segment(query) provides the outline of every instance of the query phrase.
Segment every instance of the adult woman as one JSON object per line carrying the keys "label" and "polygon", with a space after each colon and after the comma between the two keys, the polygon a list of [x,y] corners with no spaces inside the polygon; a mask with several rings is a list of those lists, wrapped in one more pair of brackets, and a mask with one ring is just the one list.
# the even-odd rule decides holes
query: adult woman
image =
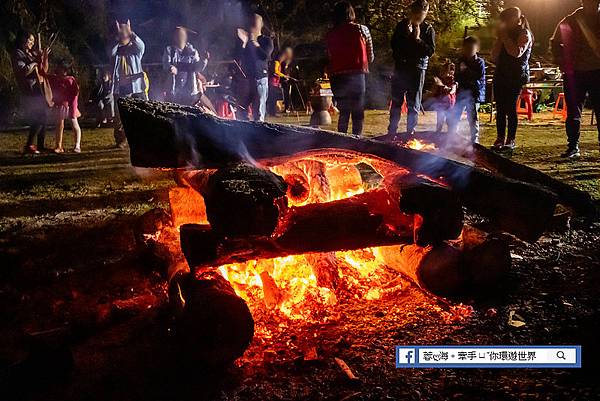
{"label": "adult woman", "polygon": [[368,64],[374,60],[373,47],[370,32],[366,26],[355,23],[355,11],[348,2],[342,1],[334,5],[333,16],[334,28],[329,32],[326,39],[329,57],[329,66],[328,71],[331,77],[332,90],[340,112],[337,131],[347,133],[350,117],[352,115],[352,134],[361,135],[363,130],[366,84],[366,75],[369,71]]}
{"label": "adult woman", "polygon": [[533,42],[533,37],[527,20],[518,7],[512,7],[504,10],[500,15],[500,24],[498,30],[498,38],[492,51],[492,60],[496,65],[493,86],[497,109],[497,138],[493,146],[496,150],[504,149],[513,150],[516,145],[515,141],[518,123],[518,118],[516,108],[516,103],[523,86],[529,82],[529,63]]}
{"label": "adult woman", "polygon": [[[37,154],[44,150],[44,145],[46,125],[46,116],[49,106],[46,99],[46,95],[44,91],[43,80],[41,76],[44,57],[47,59],[48,49],[43,54],[34,50],[35,40],[34,35],[28,32],[23,32],[17,37],[16,47],[12,60],[14,73],[22,96],[21,101],[24,108],[24,114],[29,125],[29,132],[27,142],[24,148],[25,153]],[[37,148],[34,142],[37,136]]]}

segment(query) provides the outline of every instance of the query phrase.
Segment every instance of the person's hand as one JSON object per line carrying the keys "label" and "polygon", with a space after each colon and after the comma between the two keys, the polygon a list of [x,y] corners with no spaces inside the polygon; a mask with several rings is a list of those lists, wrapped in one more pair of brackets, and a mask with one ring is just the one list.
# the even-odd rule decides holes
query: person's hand
{"label": "person's hand", "polygon": [[414,26],[413,24],[413,29],[412,31],[413,37],[417,40],[421,39],[420,38],[420,25],[416,24]]}
{"label": "person's hand", "polygon": [[258,38],[259,34],[256,30],[252,30],[251,32],[250,30],[250,41],[252,42],[256,42]]}
{"label": "person's hand", "polygon": [[238,27],[237,32],[238,37],[242,42],[243,46],[246,46],[249,40],[249,36],[248,32],[243,29],[239,28]]}
{"label": "person's hand", "polygon": [[170,67],[170,73],[173,75],[177,75],[178,73],[178,71],[176,67],[172,65]]}
{"label": "person's hand", "polygon": [[123,41],[129,39],[131,36],[133,32],[132,32],[130,20],[128,19],[126,23],[124,24],[120,24],[117,20],[116,23],[117,32],[119,39],[119,40]]}
{"label": "person's hand", "polygon": [[209,51],[205,51],[204,54],[204,59],[209,60],[210,58],[210,53]]}

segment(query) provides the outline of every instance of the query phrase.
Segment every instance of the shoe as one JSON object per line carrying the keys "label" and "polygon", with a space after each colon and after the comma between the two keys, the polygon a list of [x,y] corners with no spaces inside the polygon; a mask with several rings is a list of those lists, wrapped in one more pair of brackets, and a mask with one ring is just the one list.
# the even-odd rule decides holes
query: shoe
{"label": "shoe", "polygon": [[504,150],[514,150],[516,148],[516,144],[515,140],[510,140],[501,148]]}
{"label": "shoe", "polygon": [[39,149],[38,151],[35,145],[27,145],[29,146],[25,146],[23,152],[25,154],[40,154],[40,153]]}
{"label": "shoe", "polygon": [[54,153],[59,154],[64,153],[64,149],[61,147],[59,148],[55,148],[53,151]]}
{"label": "shoe", "polygon": [[500,150],[503,146],[504,148],[505,143],[504,139],[502,139],[498,138],[494,143],[491,148],[493,150]]}
{"label": "shoe", "polygon": [[580,156],[580,152],[579,148],[568,148],[562,155],[561,153],[561,158],[575,158]]}

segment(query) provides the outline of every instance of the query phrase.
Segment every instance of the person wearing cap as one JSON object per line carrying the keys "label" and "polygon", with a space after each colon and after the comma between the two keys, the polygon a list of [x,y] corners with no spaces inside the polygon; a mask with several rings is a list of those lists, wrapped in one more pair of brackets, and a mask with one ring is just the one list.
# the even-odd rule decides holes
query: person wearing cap
{"label": "person wearing cap", "polygon": [[200,92],[196,78],[196,73],[205,71],[208,61],[208,52],[201,58],[199,53],[192,44],[188,42],[188,29],[181,27],[177,27],[174,33],[173,44],[166,47],[162,58],[163,70],[169,74],[167,93],[167,100],[176,103],[187,105],[193,105],[197,102]]}

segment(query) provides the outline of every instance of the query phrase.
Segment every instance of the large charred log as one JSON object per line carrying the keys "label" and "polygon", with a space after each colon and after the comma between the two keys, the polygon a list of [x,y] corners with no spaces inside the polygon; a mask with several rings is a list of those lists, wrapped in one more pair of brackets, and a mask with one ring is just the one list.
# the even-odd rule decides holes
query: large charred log
{"label": "large charred log", "polygon": [[557,201],[557,195],[543,187],[492,175],[485,171],[434,155],[377,141],[347,136],[327,131],[294,126],[224,120],[203,113],[196,108],[132,99],[120,99],[119,104],[121,115],[130,146],[132,165],[143,167],[176,168],[190,166],[198,168],[218,168],[246,160],[258,161],[286,157],[313,150],[326,148],[347,150],[388,160],[416,174],[423,174],[448,184],[460,197],[462,203],[473,211],[489,218],[499,227],[527,241],[537,240],[543,232],[554,211]]}
{"label": "large charred log", "polygon": [[204,198],[208,220],[213,230],[221,235],[226,236],[270,235],[275,229],[280,214],[287,206],[286,190],[287,186],[283,179],[267,170],[258,168],[245,163],[239,163],[218,170],[209,177],[206,187],[201,193]]}
{"label": "large charred log", "polygon": [[[476,166],[484,168],[496,174],[512,179],[543,187],[557,194],[560,203],[581,215],[588,216],[596,216],[598,211],[589,193],[579,190],[572,186],[553,178],[538,170],[516,162],[493,151],[480,144],[473,144],[465,138],[454,135],[443,135],[431,132],[420,132],[410,137],[406,136],[398,144],[403,147],[407,139],[416,138],[426,143],[434,144],[439,151],[456,155],[473,162]],[[399,138],[388,135],[376,138],[383,141],[392,141]]]}
{"label": "large charred log", "polygon": [[413,242],[414,230],[414,217],[401,213],[395,203],[385,190],[376,190],[338,201],[289,208],[279,223],[272,236],[258,236],[230,238],[221,237],[207,226],[197,225],[183,225],[180,230],[182,251],[191,267],[216,266],[258,259],[267,259],[289,255],[319,252],[360,249],[367,247]]}
{"label": "large charred log", "polygon": [[408,175],[397,175],[385,180],[386,187],[399,201],[399,206],[401,211],[408,214],[417,214],[421,216],[422,220],[415,229],[415,244],[425,246],[432,244],[436,245],[446,240],[458,238],[462,230],[464,222],[464,212],[458,196],[448,188],[428,180],[410,174]]}
{"label": "large charred log", "polygon": [[220,367],[225,366],[242,356],[252,340],[254,333],[254,322],[250,311],[244,300],[237,296],[230,283],[217,272],[211,271],[196,276],[182,273],[175,276],[171,281],[169,288],[169,301],[176,317],[176,334],[183,357],[190,363],[210,367]]}

